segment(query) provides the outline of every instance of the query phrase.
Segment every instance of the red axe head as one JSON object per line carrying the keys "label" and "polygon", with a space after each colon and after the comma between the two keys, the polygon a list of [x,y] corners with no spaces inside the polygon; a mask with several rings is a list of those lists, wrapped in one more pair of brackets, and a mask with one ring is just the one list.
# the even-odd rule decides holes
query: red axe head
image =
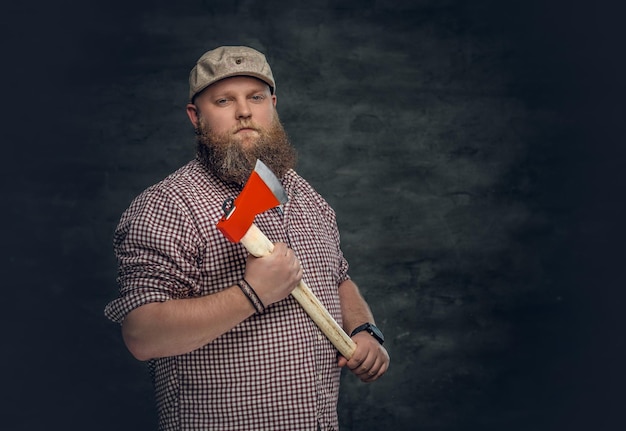
{"label": "red axe head", "polygon": [[282,186],[279,181],[269,168],[261,161],[257,160],[255,168],[251,174],[242,191],[234,201],[230,200],[224,203],[225,214],[217,224],[217,228],[232,242],[238,243],[246,233],[252,224],[256,215],[266,211],[287,201],[287,196]]}

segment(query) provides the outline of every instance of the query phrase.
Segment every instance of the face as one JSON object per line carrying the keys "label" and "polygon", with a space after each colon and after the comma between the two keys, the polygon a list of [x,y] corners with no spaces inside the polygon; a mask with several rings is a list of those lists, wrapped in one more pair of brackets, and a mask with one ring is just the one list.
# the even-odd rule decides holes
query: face
{"label": "face", "polygon": [[271,125],[275,115],[276,96],[271,94],[269,86],[263,82],[255,78],[243,76],[238,76],[224,79],[213,84],[195,97],[194,104],[187,105],[187,112],[192,123],[197,127],[200,120],[200,112],[207,127],[217,134],[226,134],[244,144],[248,144],[258,138],[260,128],[267,128]]}
{"label": "face", "polygon": [[261,81],[251,77],[234,77],[219,81],[206,89],[195,98],[194,103],[187,106],[187,112],[192,123],[195,127],[198,141],[198,154],[202,162],[214,173],[224,181],[243,185],[253,169],[257,159],[262,160],[279,178],[296,164],[296,155],[279,120],[275,107],[277,98],[270,93],[269,87]]}

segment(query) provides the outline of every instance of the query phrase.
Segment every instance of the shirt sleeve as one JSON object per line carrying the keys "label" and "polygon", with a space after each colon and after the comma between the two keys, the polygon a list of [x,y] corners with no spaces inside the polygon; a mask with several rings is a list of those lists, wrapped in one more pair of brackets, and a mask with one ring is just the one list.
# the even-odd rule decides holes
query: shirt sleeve
{"label": "shirt sleeve", "polygon": [[349,269],[349,265],[342,251],[341,246],[340,239],[340,235],[336,219],[335,211],[331,208],[329,204],[324,201],[326,205],[327,209],[327,217],[329,217],[332,228],[333,234],[337,248],[337,252],[339,256],[339,264],[336,273],[337,286],[350,278],[348,273]]}
{"label": "shirt sleeve", "polygon": [[173,197],[158,189],[149,189],[137,198],[123,215],[114,235],[114,248],[118,263],[118,275],[119,297],[108,304],[105,309],[105,315],[113,321],[121,323],[129,312],[138,307],[145,304],[195,296],[199,294],[199,246],[201,242],[197,230],[184,206]]}

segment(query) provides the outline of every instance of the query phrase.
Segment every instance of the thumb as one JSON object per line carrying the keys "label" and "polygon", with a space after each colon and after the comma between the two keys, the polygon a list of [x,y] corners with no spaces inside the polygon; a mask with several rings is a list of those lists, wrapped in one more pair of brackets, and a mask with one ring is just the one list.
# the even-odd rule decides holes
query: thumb
{"label": "thumb", "polygon": [[348,360],[343,356],[339,355],[338,358],[338,362],[337,364],[339,368],[343,367],[347,364]]}

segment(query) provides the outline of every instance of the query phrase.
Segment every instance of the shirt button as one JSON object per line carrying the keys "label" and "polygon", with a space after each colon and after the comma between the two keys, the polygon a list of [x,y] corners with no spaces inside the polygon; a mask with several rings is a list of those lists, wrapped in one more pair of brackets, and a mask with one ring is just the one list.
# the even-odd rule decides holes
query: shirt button
{"label": "shirt button", "polygon": [[323,336],[320,334],[318,334],[318,337],[317,337],[319,341],[322,341],[323,340]]}

